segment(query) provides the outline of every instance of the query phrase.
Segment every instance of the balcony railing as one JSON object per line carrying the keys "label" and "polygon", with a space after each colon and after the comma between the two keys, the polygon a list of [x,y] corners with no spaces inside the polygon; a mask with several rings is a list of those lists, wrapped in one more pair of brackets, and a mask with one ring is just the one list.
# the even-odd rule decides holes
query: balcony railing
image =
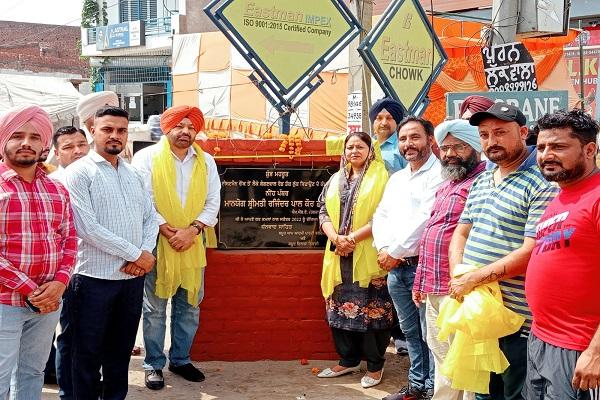
{"label": "balcony railing", "polygon": [[[148,19],[144,21],[145,31],[145,36],[153,36],[167,34],[171,33],[171,17],[164,17],[162,18],[158,18]],[[97,38],[97,27],[87,28],[87,41],[88,45],[96,44]]]}

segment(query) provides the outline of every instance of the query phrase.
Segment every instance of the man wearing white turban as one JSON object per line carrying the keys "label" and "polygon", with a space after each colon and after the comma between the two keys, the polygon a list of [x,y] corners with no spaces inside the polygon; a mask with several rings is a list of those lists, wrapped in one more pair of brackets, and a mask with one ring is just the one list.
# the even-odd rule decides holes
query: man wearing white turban
{"label": "man wearing white turban", "polygon": [[106,105],[117,107],[119,106],[119,100],[117,94],[111,91],[102,91],[98,92],[94,92],[82,97],[78,102],[76,109],[81,125],[85,127],[89,133],[93,124],[96,111]]}
{"label": "man wearing white turban", "polygon": [[442,167],[442,175],[447,181],[438,189],[430,218],[427,223],[421,239],[421,250],[419,264],[416,272],[413,289],[413,300],[418,307],[425,307],[426,333],[426,340],[434,359],[435,369],[433,400],[465,400],[474,398],[474,394],[452,389],[450,380],[441,374],[441,366],[449,350],[449,343],[437,339],[439,329],[436,324],[440,306],[449,293],[449,285],[450,275],[448,259],[448,247],[452,236],[464,207],[470,188],[474,181],[484,170],[485,163],[481,162],[480,155],[482,147],[479,138],[478,129],[465,120],[447,120],[436,127],[434,135],[440,149],[440,159]]}
{"label": "man wearing white turban", "polygon": [[58,322],[61,299],[74,267],[77,253],[77,238],[68,194],[63,185],[50,179],[37,164],[40,155],[50,142],[52,127],[48,114],[38,106],[28,106],[11,109],[0,117],[0,153],[4,159],[0,166],[0,209],[2,213],[0,220],[0,399],[7,398],[9,390],[13,399],[41,399],[45,365],[50,351],[52,336]]}

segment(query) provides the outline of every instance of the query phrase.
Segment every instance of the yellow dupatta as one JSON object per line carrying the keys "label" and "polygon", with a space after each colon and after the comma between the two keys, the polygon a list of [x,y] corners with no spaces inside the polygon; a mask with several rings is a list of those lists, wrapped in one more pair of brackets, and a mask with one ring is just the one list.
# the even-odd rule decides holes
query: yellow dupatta
{"label": "yellow dupatta", "polygon": [[[203,150],[196,143],[192,144],[196,154],[188,191],[185,207],[182,207],[181,201],[176,190],[176,176],[175,163],[167,138],[163,138],[160,143],[162,147],[158,153],[154,155],[152,166],[152,183],[155,203],[157,211],[161,214],[170,226],[177,228],[187,228],[190,224],[200,213],[206,203],[208,178]],[[191,248],[183,252],[178,252],[171,247],[166,237],[159,235],[157,250],[157,267],[156,295],[161,298],[167,299],[173,296],[179,287],[186,289],[188,303],[194,306],[198,306],[198,294],[202,284],[202,270],[207,264],[204,243],[201,236],[197,238]],[[211,242],[215,232],[207,232],[207,242]]]}
{"label": "yellow dupatta", "polygon": [[[388,178],[388,174],[382,161],[377,157],[370,164],[361,181],[358,190],[358,198],[354,205],[352,225],[353,231],[369,223],[383,195]],[[360,287],[367,288],[372,279],[385,276],[387,272],[379,267],[377,260],[377,251],[373,246],[373,239],[370,237],[357,243],[353,255],[353,281],[358,282]],[[340,259],[334,252],[330,251],[330,241],[328,240],[325,250],[321,282],[322,295],[326,298],[333,294],[334,287],[342,283]],[[334,226],[339,230],[340,220],[340,204],[339,185],[340,175],[344,171],[338,171],[332,178],[325,197],[327,212]],[[377,147],[374,154],[378,154]]]}
{"label": "yellow dupatta", "polygon": [[[437,324],[440,329],[438,336],[439,341],[446,341],[451,335],[455,335],[448,352],[439,372],[451,380],[453,389],[485,394],[489,393],[490,372],[501,373],[510,365],[499,347],[498,339],[517,332],[524,322],[524,318],[504,306],[498,282],[493,282],[475,288],[472,292],[464,296],[463,303],[449,297],[441,303]],[[477,267],[465,264],[458,264],[453,271],[453,277],[472,271]]]}

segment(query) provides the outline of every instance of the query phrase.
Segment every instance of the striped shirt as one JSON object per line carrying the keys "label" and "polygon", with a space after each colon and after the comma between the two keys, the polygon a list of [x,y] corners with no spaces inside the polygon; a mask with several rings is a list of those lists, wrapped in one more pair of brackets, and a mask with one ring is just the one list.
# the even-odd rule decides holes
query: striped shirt
{"label": "striped shirt", "polygon": [[77,251],[77,238],[68,193],[62,185],[47,178],[42,168],[37,168],[34,180],[30,183],[24,180],[12,169],[0,162],[0,304],[15,306],[24,306],[24,298],[42,284],[53,280],[68,284],[75,262]]}
{"label": "striped shirt", "polygon": [[71,197],[79,241],[79,250],[75,273],[100,279],[115,280],[131,279],[135,277],[124,273],[119,270],[126,262],[135,261],[141,254],[142,250],[152,251],[155,245],[158,232],[158,227],[150,196],[146,193],[142,179],[130,165],[119,158],[117,169],[93,150],[88,155],[76,161],[65,170],[65,181]]}
{"label": "striped shirt", "polygon": [[449,269],[448,250],[451,239],[465,205],[471,187],[474,181],[485,169],[485,162],[481,162],[461,181],[448,181],[437,191],[431,214],[422,236],[419,253],[419,264],[415,275],[413,291],[435,295],[445,295],[449,293]]}
{"label": "striped shirt", "polygon": [[[495,186],[493,174],[496,168],[486,170],[475,181],[472,187],[459,223],[473,224],[465,245],[463,263],[481,267],[496,261],[521,247],[525,237],[536,238],[536,225],[548,204],[558,192],[558,188],[545,180],[537,167],[535,146],[531,146],[529,155],[517,170],[507,175],[499,185]],[[531,313],[526,302],[524,288],[525,274],[499,281],[505,306],[523,316],[526,320],[522,328],[522,332],[528,332],[531,326]]]}

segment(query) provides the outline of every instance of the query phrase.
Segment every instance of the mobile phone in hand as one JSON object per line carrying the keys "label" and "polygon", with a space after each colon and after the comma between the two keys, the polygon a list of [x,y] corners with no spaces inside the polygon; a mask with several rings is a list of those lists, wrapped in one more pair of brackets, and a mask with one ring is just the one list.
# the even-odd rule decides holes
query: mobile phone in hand
{"label": "mobile phone in hand", "polygon": [[26,307],[31,311],[35,313],[40,313],[40,309],[32,304],[28,298],[26,298],[25,301]]}

